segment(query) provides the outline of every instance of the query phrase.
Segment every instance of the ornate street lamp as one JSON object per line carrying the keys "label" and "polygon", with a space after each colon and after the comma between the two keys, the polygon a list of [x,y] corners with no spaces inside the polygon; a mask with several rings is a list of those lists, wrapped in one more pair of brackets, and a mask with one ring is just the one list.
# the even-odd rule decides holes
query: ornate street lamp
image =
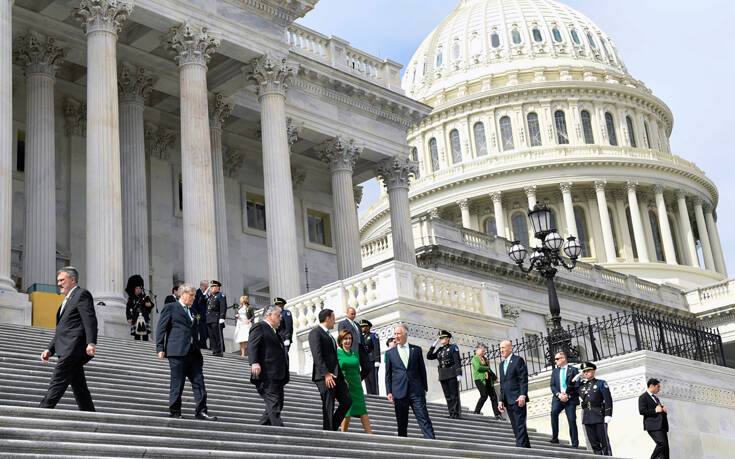
{"label": "ornate street lamp", "polygon": [[[535,237],[541,241],[541,246],[534,247],[530,256],[528,269],[523,264],[528,254],[528,250],[518,241],[513,242],[508,254],[512,261],[516,263],[525,274],[536,270],[546,279],[552,323],[551,331],[549,332],[547,358],[549,363],[553,366],[555,354],[559,351],[564,351],[570,361],[578,361],[580,356],[578,351],[571,346],[571,335],[561,327],[560,308],[555,286],[554,278],[557,272],[557,267],[561,266],[568,270],[572,270],[582,252],[582,248],[574,236],[569,236],[565,242],[563,238],[551,225],[551,211],[543,204],[537,204],[529,211],[528,216],[533,227]],[[568,263],[561,255],[560,248],[569,260]]]}

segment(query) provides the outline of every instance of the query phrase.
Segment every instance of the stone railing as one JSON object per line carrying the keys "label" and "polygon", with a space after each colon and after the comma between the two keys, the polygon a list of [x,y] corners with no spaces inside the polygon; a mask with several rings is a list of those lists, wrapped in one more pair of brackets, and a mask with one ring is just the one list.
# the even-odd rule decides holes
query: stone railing
{"label": "stone railing", "polygon": [[731,278],[724,281],[713,284],[709,286],[699,288],[686,292],[686,298],[690,308],[693,313],[704,313],[718,309],[735,306],[735,278]]}
{"label": "stone railing", "polygon": [[353,47],[346,41],[333,36],[327,36],[306,27],[295,23],[286,28],[286,40],[289,44],[292,51],[368,81],[396,92],[403,93],[400,84],[400,73],[402,65],[387,59],[381,59],[359,50]]}
{"label": "stone railing", "polygon": [[[373,266],[381,261],[384,261],[392,257],[393,252],[392,249],[392,238],[387,235],[382,235],[366,242],[361,245],[361,253],[364,266]],[[388,258],[386,258],[386,254],[390,254]]]}

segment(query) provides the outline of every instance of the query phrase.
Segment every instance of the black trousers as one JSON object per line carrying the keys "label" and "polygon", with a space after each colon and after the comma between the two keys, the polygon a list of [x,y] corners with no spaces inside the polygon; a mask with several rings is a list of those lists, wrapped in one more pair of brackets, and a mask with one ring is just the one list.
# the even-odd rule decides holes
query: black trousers
{"label": "black trousers", "polygon": [[200,352],[191,350],[187,356],[179,357],[168,357],[170,368],[170,385],[169,408],[170,413],[181,414],[181,400],[186,378],[189,379],[194,394],[195,404],[195,414],[207,413],[207,395],[203,375],[203,360]]}
{"label": "black trousers", "polygon": [[46,395],[40,403],[40,408],[54,408],[62,397],[69,385],[71,385],[77,405],[80,411],[96,411],[87,384],[83,366],[93,358],[85,354],[83,355],[73,355],[59,358],[58,362],[54,369]]}
{"label": "black trousers", "polygon": [[504,405],[508,415],[516,440],[516,446],[518,447],[531,448],[526,426],[527,406],[525,404],[522,408],[516,403],[509,405]]}
{"label": "black trousers", "polygon": [[490,396],[493,412],[495,416],[501,416],[497,406],[498,404],[498,399],[494,387],[490,384],[490,380],[486,379],[484,382],[479,380],[474,381],[477,388],[480,394],[480,398],[477,403],[474,412],[476,414],[481,414],[481,410],[488,398]]}
{"label": "black trousers", "polygon": [[148,334],[144,335],[140,335],[136,334],[135,336],[134,334],[134,339],[136,340],[149,341],[149,336]]}
{"label": "black trousers", "polygon": [[[199,340],[199,349],[208,349],[207,342],[208,335],[207,330],[207,325],[203,320],[198,323],[197,329]],[[202,317],[205,318],[206,316],[206,311]]]}
{"label": "black trousers", "polygon": [[255,386],[258,392],[265,404],[265,410],[259,421],[261,425],[283,426],[281,415],[284,404],[284,384],[280,381],[262,381]]}
{"label": "black trousers", "polygon": [[440,381],[446,401],[450,418],[459,418],[461,414],[461,408],[459,392],[459,385],[456,377],[452,377],[452,378]]}
{"label": "black trousers", "polygon": [[408,411],[410,405],[425,439],[435,439],[435,435],[426,405],[426,400],[424,396],[410,395],[407,397],[398,399],[394,399],[394,406],[397,424],[398,436],[403,437],[407,437],[408,423]]}
{"label": "black trousers", "polygon": [[374,362],[368,363],[372,366],[371,369],[364,379],[367,393],[373,395],[379,395],[378,376],[378,368],[376,368]]}
{"label": "black trousers", "polygon": [[606,425],[603,423],[597,423],[595,424],[585,424],[585,428],[588,439],[590,443],[590,446],[595,454],[600,455],[611,455],[608,445],[608,439]]}
{"label": "black trousers", "polygon": [[559,427],[559,416],[562,411],[565,412],[569,426],[571,445],[577,447],[579,443],[578,438],[578,430],[576,422],[577,419],[576,412],[577,405],[569,403],[570,402],[564,403],[555,396],[552,400],[551,416],[552,436],[553,439],[558,439]]}
{"label": "black trousers", "polygon": [[655,441],[656,445],[651,456],[651,459],[669,459],[669,446],[667,434],[666,432],[659,430],[655,431],[648,431],[649,436]]}
{"label": "black trousers", "polygon": [[[324,380],[320,380],[315,382],[320,394],[322,402],[323,426],[323,430],[328,430],[337,431],[340,427],[341,423],[352,404],[352,401],[347,384],[343,376],[340,374],[335,381],[336,385],[332,388],[328,388]],[[335,411],[335,399],[339,405]]]}
{"label": "black trousers", "polygon": [[210,348],[214,356],[222,356],[224,349],[223,350],[222,335],[220,325],[217,321],[212,323],[207,323],[207,330],[209,338]]}

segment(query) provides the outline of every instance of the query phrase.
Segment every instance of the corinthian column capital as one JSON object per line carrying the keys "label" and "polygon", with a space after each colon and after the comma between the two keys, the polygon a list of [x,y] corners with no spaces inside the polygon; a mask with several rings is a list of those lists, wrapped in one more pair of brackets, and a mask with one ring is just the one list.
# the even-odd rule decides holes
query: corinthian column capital
{"label": "corinthian column capital", "polygon": [[490,194],[490,197],[493,203],[501,203],[502,201],[502,191],[495,191]]}
{"label": "corinthian column capital", "polygon": [[64,99],[63,107],[66,133],[69,135],[86,136],[86,104],[82,103],[70,98]]}
{"label": "corinthian column capital", "polygon": [[325,142],[322,148],[320,158],[324,161],[329,164],[331,172],[342,171],[347,171],[352,173],[355,164],[362,150],[362,148],[354,144],[354,139],[345,139],[341,136],[337,136]]}
{"label": "corinthian column capital", "polygon": [[51,37],[47,37],[35,32],[31,31],[17,39],[13,54],[14,60],[20,65],[22,65],[26,74],[41,73],[53,76],[67,54],[67,50],[57,47],[55,38]]}
{"label": "corinthian column capital", "polygon": [[594,183],[595,190],[598,192],[602,191],[603,193],[605,190],[605,188],[607,184],[607,181],[603,180],[595,180]]}
{"label": "corinthian column capital", "polygon": [[235,148],[228,148],[224,156],[223,161],[223,165],[225,171],[229,177],[236,177],[239,171],[243,164],[244,159],[244,155],[241,149]]}
{"label": "corinthian column capital", "polygon": [[77,20],[81,22],[82,29],[88,34],[98,31],[108,32],[116,35],[119,31],[122,24],[130,14],[133,8],[133,2],[130,0],[80,0],[80,7],[74,10],[74,14]]}
{"label": "corinthian column capital", "polygon": [[363,196],[363,186],[359,185],[355,185],[354,187],[353,185],[353,193],[356,206],[359,206],[362,200]]}
{"label": "corinthian column capital", "polygon": [[297,142],[301,134],[303,128],[303,124],[296,123],[290,116],[287,120],[287,136],[289,147],[293,146],[293,144]]}
{"label": "corinthian column capital", "polygon": [[147,69],[141,66],[136,66],[126,62],[120,63],[118,74],[118,87],[120,100],[124,102],[136,102],[142,104],[151,91],[156,79]]}
{"label": "corinthian column capital", "polygon": [[411,175],[415,176],[418,171],[418,163],[406,157],[395,157],[381,161],[379,164],[376,171],[386,187],[388,191],[397,188],[408,188]]}
{"label": "corinthian column capital", "polygon": [[233,108],[233,104],[225,103],[223,93],[216,93],[215,96],[214,106],[210,118],[210,128],[221,129],[224,123],[230,116]]}
{"label": "corinthian column capital", "polygon": [[253,81],[257,86],[258,96],[261,97],[267,94],[279,94],[285,96],[288,89],[288,85],[296,70],[295,66],[290,65],[285,57],[277,57],[268,53],[263,56],[252,60],[246,71],[246,77],[248,81]]}
{"label": "corinthian column capital", "polygon": [[145,145],[147,153],[151,156],[157,157],[163,160],[168,160],[169,156],[167,150],[173,143],[175,139],[175,135],[173,131],[169,129],[152,125],[147,125],[145,128]]}
{"label": "corinthian column capital", "polygon": [[221,41],[209,33],[207,28],[194,25],[187,21],[169,29],[168,33],[161,38],[169,50],[180,67],[190,64],[200,65],[206,67],[209,61],[219,45]]}

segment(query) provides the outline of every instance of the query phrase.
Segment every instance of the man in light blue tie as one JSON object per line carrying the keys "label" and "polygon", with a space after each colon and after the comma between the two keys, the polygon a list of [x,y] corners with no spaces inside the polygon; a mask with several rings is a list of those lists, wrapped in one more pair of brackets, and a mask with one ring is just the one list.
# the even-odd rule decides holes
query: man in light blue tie
{"label": "man in light blue tie", "polygon": [[550,387],[553,395],[552,400],[551,416],[552,436],[551,443],[558,443],[559,421],[559,416],[562,411],[565,412],[569,426],[571,444],[574,448],[578,447],[578,431],[576,421],[576,409],[579,403],[579,396],[577,384],[574,377],[579,373],[577,368],[568,364],[566,354],[562,351],[555,353],[555,361],[556,367],[552,372],[550,383]]}

